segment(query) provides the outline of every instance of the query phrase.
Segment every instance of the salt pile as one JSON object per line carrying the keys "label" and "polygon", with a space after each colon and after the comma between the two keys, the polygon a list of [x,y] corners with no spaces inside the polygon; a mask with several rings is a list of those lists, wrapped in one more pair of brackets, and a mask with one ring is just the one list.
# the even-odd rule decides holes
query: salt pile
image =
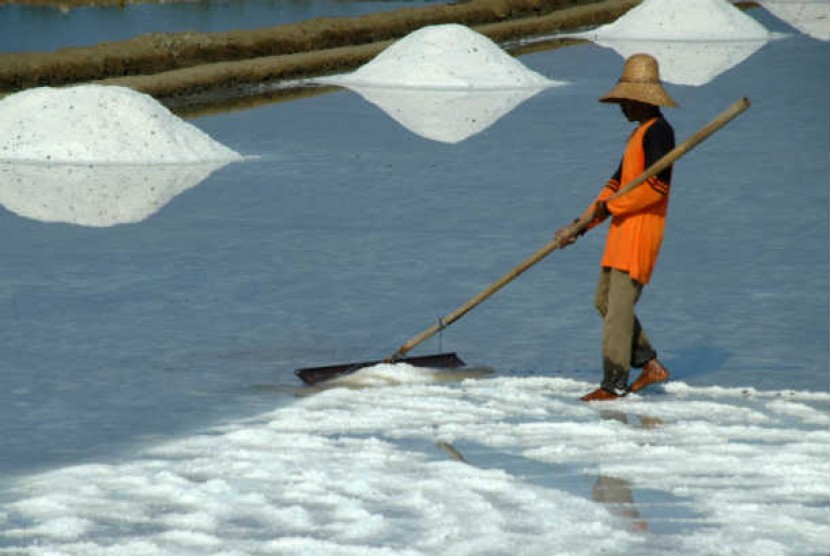
{"label": "salt pile", "polygon": [[491,373],[492,369],[485,367],[473,367],[461,369],[434,369],[422,367],[416,367],[406,363],[381,363],[360,369],[356,372],[336,377],[317,386],[325,389],[335,387],[362,388],[407,385],[420,385],[457,382],[468,379],[486,377]]}
{"label": "salt pile", "polygon": [[95,85],[84,85],[70,88],[37,88],[11,95],[0,102],[0,203],[9,210],[21,216],[44,222],[59,222],[98,227],[143,221],[183,191],[196,185],[225,164],[242,159],[241,155],[215,141],[201,130],[177,117],[150,96],[126,88]]}
{"label": "salt pile", "polygon": [[391,364],[381,363],[361,369],[357,372],[341,376],[334,379],[330,386],[369,387],[377,387],[391,385],[414,384],[427,384],[431,382],[434,371],[430,369],[417,367],[404,363]]}
{"label": "salt pile", "polygon": [[95,85],[83,85],[69,88],[37,88],[11,95],[0,102],[0,160],[15,160],[78,163],[118,163],[135,164],[229,162],[242,159],[239,154],[215,141],[202,131],[177,117],[151,97],[127,88]]}
{"label": "salt pile", "polygon": [[506,114],[545,88],[562,84],[534,72],[506,53],[490,39],[462,25],[447,24],[421,28],[396,42],[355,72],[316,79],[320,83],[347,87],[378,107],[403,126],[421,137],[445,143],[457,143],[485,130]]}
{"label": "salt pile", "polygon": [[558,84],[529,69],[506,53],[490,39],[462,25],[447,24],[424,27],[395,42],[371,61],[352,73],[318,79],[318,82],[337,85],[351,85],[453,89],[544,88]]}
{"label": "salt pile", "polygon": [[591,37],[605,39],[685,40],[689,41],[748,40],[764,40],[770,38],[770,33],[760,24],[725,0],[646,0],[612,23],[602,26],[586,34]]}

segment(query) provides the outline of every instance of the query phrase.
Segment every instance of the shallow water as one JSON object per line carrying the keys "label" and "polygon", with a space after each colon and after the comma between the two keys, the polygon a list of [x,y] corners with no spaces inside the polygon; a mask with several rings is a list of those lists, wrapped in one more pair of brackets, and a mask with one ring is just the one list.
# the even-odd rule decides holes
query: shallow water
{"label": "shallow water", "polygon": [[107,7],[80,7],[64,10],[51,7],[11,4],[0,5],[0,52],[48,51],[71,46],[89,46],[105,41],[120,41],[151,32],[221,32],[239,29],[249,29],[293,23],[316,17],[352,17],[409,6],[426,4],[437,0],[396,1],[392,0],[296,0],[292,1],[270,0],[208,0],[210,1],[135,4]]}
{"label": "shallow water", "polygon": [[[235,462],[244,454],[271,471],[263,483],[282,493],[286,486],[275,478],[302,465],[364,511],[400,512],[401,529],[344,550],[351,521],[313,501],[287,498],[269,500],[272,508],[299,504],[316,519],[331,519],[327,537],[347,554],[411,539],[411,526],[432,516],[426,505],[385,508],[373,493],[396,495],[392,484],[416,476],[432,481],[413,498],[469,477],[471,490],[493,482],[494,507],[523,507],[517,522],[531,523],[494,539],[512,545],[543,525],[526,521],[555,506],[564,511],[567,539],[585,533],[569,519],[589,510],[581,505],[600,474],[632,483],[640,511],[665,521],[665,537],[619,541],[627,553],[658,553],[674,536],[693,530],[714,546],[752,547],[752,553],[790,554],[779,546],[805,547],[827,513],[826,501],[800,506],[795,495],[776,491],[777,470],[786,468],[784,435],[808,472],[826,449],[827,398],[775,399],[774,396],[747,399],[740,390],[828,392],[828,44],[798,36],[771,42],[703,87],[667,86],[683,108],[667,112],[679,139],[694,131],[744,94],[753,108],[676,165],[667,237],[653,283],[646,290],[638,312],[678,385],[736,389],[720,400],[718,391],[660,390],[616,408],[630,424],[581,408],[573,400],[599,378],[599,324],[590,306],[604,232],[594,231],[570,249],[553,255],[418,351],[455,350],[470,363],[495,368],[493,378],[462,384],[328,392],[318,398],[294,399],[296,367],[384,357],[546,243],[555,229],[580,213],[614,169],[630,127],[615,109],[594,101],[615,81],[622,59],[613,51],[588,45],[523,56],[525,65],[567,85],[535,95],[489,127],[457,144],[426,140],[348,91],[203,118],[193,123],[235,150],[256,158],[217,170],[137,223],[102,227],[46,223],[10,211],[0,213],[0,473],[7,488],[1,499],[23,505],[0,507],[0,527],[18,533],[0,538],[0,547],[160,535],[160,547],[181,529],[153,521],[108,523],[106,536],[87,523],[97,523],[95,507],[117,508],[123,493],[116,478],[148,481],[137,507],[151,517],[167,495],[174,499],[182,476],[200,484],[198,491],[209,509],[224,497],[221,482],[238,488]],[[745,522],[730,538],[730,503],[751,510],[753,484],[763,484],[757,493],[797,508],[794,526],[782,525],[771,545],[754,544]],[[33,500],[76,500],[76,521],[52,523],[53,530],[19,534],[44,515]],[[240,523],[223,523],[219,509],[204,510],[212,536],[245,552]],[[353,453],[382,484],[368,477],[350,497],[342,473]],[[433,439],[453,442],[482,475],[449,467]],[[654,486],[638,482],[637,466],[664,456],[668,471]],[[702,451],[722,474],[699,475],[680,461]],[[644,435],[638,415],[653,414],[672,425],[653,438]],[[736,462],[777,458],[757,477]],[[482,509],[461,496],[445,506],[462,514]],[[593,443],[612,440],[621,458],[609,460]],[[415,458],[399,475],[381,462]],[[73,491],[81,473],[96,492]],[[602,532],[616,531],[607,517],[596,517]],[[343,467],[314,461],[343,456]],[[707,553],[690,543],[679,554]],[[270,437],[287,427],[301,436]],[[628,447],[641,442],[654,448],[641,453]],[[418,553],[439,553],[427,540]],[[780,516],[761,509],[761,523]]]}

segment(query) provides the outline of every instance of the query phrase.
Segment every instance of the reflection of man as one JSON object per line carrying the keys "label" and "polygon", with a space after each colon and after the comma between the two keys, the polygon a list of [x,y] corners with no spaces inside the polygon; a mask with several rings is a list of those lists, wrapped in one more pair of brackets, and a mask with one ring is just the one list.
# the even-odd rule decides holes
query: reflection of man
{"label": "reflection of man", "polygon": [[634,503],[633,497],[629,482],[618,478],[599,475],[592,487],[592,499],[596,502],[609,505],[613,514],[631,521],[631,529],[635,531],[648,531],[648,523],[642,519]]}
{"label": "reflection of man", "polygon": [[[609,505],[610,512],[630,521],[630,527],[632,531],[648,531],[648,523],[640,514],[634,501],[630,483],[626,480],[605,475],[598,475],[592,487],[591,493],[593,501]],[[604,420],[612,420],[617,421],[625,425],[629,425],[629,415],[619,411],[602,410],[599,416]],[[664,422],[658,417],[638,415],[639,427],[643,429],[651,429],[661,426]]]}
{"label": "reflection of man", "polygon": [[[619,104],[625,117],[638,125],[628,140],[620,166],[583,216],[592,217],[590,229],[612,216],[595,297],[595,305],[603,319],[603,379],[599,388],[581,397],[583,401],[612,400],[655,383],[667,380],[669,373],[660,362],[634,311],[634,307],[644,287],[650,280],[661,246],[670,189],[672,171],[671,167],[648,179],[644,184],[617,198],[611,198],[620,187],[636,178],[648,167],[674,148],[674,131],[660,111],[660,106],[678,106],[661,85],[657,61],[648,54],[635,54],[626,60],[622,76],[613,90],[601,97],[600,101]],[[563,246],[575,242],[567,225],[556,233]],[[630,366],[644,369],[638,379],[629,387],[628,379]]]}

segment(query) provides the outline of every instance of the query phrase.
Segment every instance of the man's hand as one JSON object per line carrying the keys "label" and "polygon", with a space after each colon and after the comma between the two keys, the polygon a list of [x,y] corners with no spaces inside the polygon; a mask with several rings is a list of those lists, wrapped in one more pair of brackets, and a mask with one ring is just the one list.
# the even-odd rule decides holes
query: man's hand
{"label": "man's hand", "polygon": [[607,207],[606,201],[599,201],[595,204],[594,213],[594,220],[599,222],[603,222],[610,214]]}
{"label": "man's hand", "polygon": [[555,237],[559,242],[560,247],[564,248],[572,244],[577,240],[578,237],[579,236],[573,233],[573,224],[569,224],[559,229],[555,232]]}

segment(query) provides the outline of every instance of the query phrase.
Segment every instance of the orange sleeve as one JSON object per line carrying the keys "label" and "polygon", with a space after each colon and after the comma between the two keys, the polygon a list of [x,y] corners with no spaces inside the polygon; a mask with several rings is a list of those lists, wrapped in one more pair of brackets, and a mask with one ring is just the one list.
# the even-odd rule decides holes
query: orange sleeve
{"label": "orange sleeve", "polygon": [[596,204],[612,196],[620,187],[619,181],[615,178],[611,178],[607,183],[605,187],[601,190],[599,194],[580,216],[580,220],[584,218],[592,218],[586,229],[586,231],[591,229],[602,223],[603,220],[593,218],[593,215],[595,211]]}
{"label": "orange sleeve", "polygon": [[651,177],[644,183],[618,198],[612,200],[607,203],[608,211],[615,216],[623,216],[643,210],[654,204],[664,200],[669,190],[669,186],[657,177]]}

